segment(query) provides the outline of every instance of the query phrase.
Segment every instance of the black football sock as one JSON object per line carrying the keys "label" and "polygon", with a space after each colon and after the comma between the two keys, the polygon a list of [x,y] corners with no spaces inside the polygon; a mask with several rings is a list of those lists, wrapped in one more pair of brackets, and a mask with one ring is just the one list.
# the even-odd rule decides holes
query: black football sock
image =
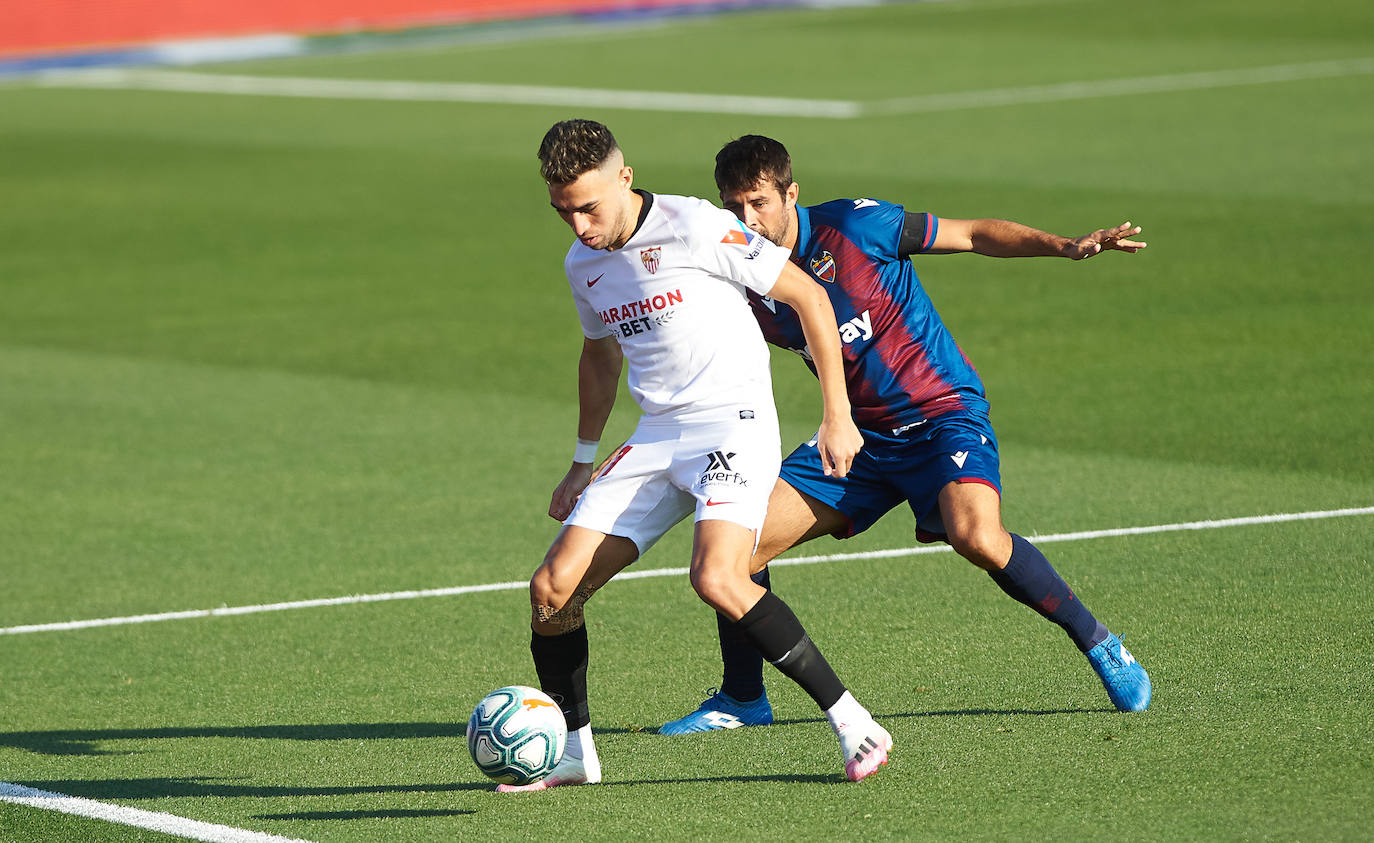
{"label": "black football sock", "polygon": [[1021,536],[1012,534],[1012,555],[1004,569],[989,572],[992,579],[1010,596],[1033,609],[1042,616],[1062,627],[1080,650],[1086,652],[1106,638],[1109,632],[1077,598],[1072,591],[1037,548]]}
{"label": "black football sock", "polygon": [[808,636],[793,611],[770,590],[741,619],[737,625],[762,655],[766,659],[805,690],[823,710],[828,710],[842,697],[846,690],[824,657]]}
{"label": "black football sock", "polygon": [[568,731],[573,732],[590,723],[586,677],[589,649],[585,625],[561,635],[545,636],[533,633],[530,647],[542,690],[558,704],[564,715]]}
{"label": "black football sock", "polygon": [[[764,693],[763,676],[763,658],[755,646],[733,621],[718,613],[717,622],[723,668],[723,675],[720,691],[742,702],[757,700]],[[764,568],[760,573],[752,575],[750,579],[767,590],[771,586],[768,569]]]}

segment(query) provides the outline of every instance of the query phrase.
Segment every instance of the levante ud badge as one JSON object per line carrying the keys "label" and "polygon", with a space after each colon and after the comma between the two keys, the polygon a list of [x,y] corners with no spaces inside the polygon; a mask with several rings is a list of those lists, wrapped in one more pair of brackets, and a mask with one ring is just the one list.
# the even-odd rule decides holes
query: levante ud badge
{"label": "levante ud badge", "polygon": [[821,254],[811,260],[810,267],[813,274],[822,281],[829,283],[834,283],[836,274],[836,265],[832,254],[827,250],[822,250]]}
{"label": "levante ud badge", "polygon": [[657,246],[640,250],[640,257],[643,264],[647,271],[651,274],[655,274],[659,267],[661,252],[661,247]]}

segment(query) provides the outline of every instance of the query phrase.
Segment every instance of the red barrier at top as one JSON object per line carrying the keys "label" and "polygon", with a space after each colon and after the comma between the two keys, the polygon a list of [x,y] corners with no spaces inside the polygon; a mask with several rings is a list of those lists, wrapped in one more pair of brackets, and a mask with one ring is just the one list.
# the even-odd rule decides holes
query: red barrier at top
{"label": "red barrier at top", "polygon": [[0,0],[0,53],[50,52],[97,46],[125,45],[166,40],[237,36],[271,33],[330,33],[367,29],[399,29],[414,26],[663,6],[705,5],[706,0],[229,0],[4,0]]}

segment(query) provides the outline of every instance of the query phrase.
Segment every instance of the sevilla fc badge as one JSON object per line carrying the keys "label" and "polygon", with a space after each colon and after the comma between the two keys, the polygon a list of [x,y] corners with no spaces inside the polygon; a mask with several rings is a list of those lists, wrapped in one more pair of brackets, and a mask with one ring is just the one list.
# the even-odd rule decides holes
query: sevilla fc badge
{"label": "sevilla fc badge", "polygon": [[646,269],[650,274],[655,274],[659,267],[661,252],[661,247],[656,246],[650,248],[642,249],[640,252],[641,261]]}

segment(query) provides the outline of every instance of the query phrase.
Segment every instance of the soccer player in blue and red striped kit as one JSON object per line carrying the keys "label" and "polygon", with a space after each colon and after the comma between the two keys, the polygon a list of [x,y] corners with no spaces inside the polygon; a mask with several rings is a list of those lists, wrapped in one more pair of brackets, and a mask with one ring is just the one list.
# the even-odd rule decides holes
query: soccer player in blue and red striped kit
{"label": "soccer player in blue and red striped kit", "polygon": [[[1079,260],[1111,250],[1135,253],[1146,244],[1129,239],[1141,231],[1128,223],[1075,238],[1062,237],[1002,219],[955,220],[906,211],[902,206],[865,198],[800,207],[788,151],[776,140],[752,134],[728,143],[717,155],[715,177],[723,204],[751,229],[792,252],[792,260],[828,290],[841,335],[847,390],[865,444],[846,477],[827,476],[813,442],[802,444],[784,461],[752,565],[756,582],[768,588],[767,562],[795,545],[829,534],[843,539],[863,532],[894,507],[906,502],[915,516],[917,537],[923,541],[947,541],[961,556],[986,571],[1003,591],[1061,627],[1092,665],[1117,710],[1144,711],[1153,691],[1148,676],[1115,635],[1094,617],[1034,545],[1003,527],[998,449],[981,378],[945,327],[916,276],[911,255],[968,252],[1001,257],[1059,256]],[[724,671],[722,685],[697,710],[660,728],[660,733],[674,735],[772,723],[772,713],[762,683],[762,657],[724,620],[719,625]],[[768,342],[809,357],[797,318],[786,305],[749,292],[750,304]]]}

